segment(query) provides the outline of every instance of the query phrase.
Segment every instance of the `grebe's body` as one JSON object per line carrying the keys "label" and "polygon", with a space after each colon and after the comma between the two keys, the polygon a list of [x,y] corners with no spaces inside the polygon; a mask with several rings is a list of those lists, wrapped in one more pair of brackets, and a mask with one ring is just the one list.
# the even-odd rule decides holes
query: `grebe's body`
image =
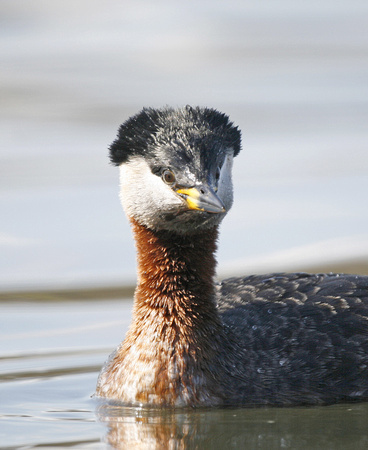
{"label": "grebe's body", "polygon": [[104,366],[98,381],[96,395],[135,405],[187,406],[324,404],[368,399],[368,277],[337,274],[276,274],[229,279],[216,286],[214,282],[216,261],[214,256],[219,224],[232,204],[231,160],[240,150],[240,133],[225,116],[214,110],[188,107],[181,109],[144,110],[121,126],[118,137],[110,149],[110,160],[121,167],[121,201],[132,225],[138,253],[138,285],[136,290],[132,324],[125,339]]}

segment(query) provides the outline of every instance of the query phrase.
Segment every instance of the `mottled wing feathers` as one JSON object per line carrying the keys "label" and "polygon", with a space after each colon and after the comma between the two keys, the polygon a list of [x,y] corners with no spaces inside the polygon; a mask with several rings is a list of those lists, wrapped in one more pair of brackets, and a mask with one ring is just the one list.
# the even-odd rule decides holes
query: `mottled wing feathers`
{"label": "mottled wing feathers", "polygon": [[232,278],[222,281],[218,287],[220,305],[225,304],[242,304],[253,301],[264,302],[276,302],[284,304],[301,303],[330,305],[331,308],[340,311],[350,308],[364,313],[368,317],[368,276],[364,276],[340,274],[314,274],[300,273],[284,274],[275,274],[237,278]]}
{"label": "mottled wing feathers", "polygon": [[237,369],[237,385],[232,388],[244,393],[244,402],[251,398],[255,404],[315,404],[346,400],[361,400],[368,397],[368,277],[336,274],[274,274],[227,279],[218,286],[218,308],[229,335],[235,338],[238,353],[243,353],[244,364]]}

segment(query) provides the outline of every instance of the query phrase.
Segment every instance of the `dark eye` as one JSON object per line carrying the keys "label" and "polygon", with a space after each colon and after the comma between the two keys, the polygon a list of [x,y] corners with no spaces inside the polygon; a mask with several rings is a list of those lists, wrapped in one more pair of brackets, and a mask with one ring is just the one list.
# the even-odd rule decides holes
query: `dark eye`
{"label": "dark eye", "polygon": [[162,178],[165,183],[171,185],[175,182],[176,179],[174,174],[171,170],[167,169],[165,169],[162,173]]}
{"label": "dark eye", "polygon": [[216,171],[215,176],[216,181],[218,181],[220,177],[221,170],[220,167],[217,167]]}

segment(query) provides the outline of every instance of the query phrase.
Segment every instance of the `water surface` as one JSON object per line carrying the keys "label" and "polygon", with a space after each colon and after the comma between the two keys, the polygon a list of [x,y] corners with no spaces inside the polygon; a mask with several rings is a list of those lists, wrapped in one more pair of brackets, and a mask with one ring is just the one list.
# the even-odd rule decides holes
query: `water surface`
{"label": "water surface", "polygon": [[52,448],[105,449],[108,443],[114,448],[129,448],[150,449],[183,448],[306,449],[365,449],[368,444],[367,422],[368,418],[368,404],[345,404],[322,407],[227,409],[185,409],[173,410],[125,407],[105,403],[92,398],[99,370],[106,357],[119,342],[127,330],[132,303],[128,300],[107,300],[102,298],[97,301],[31,302],[1,303],[0,329],[5,331],[0,340],[0,449]]}
{"label": "water surface", "polygon": [[[183,105],[188,104],[214,107],[227,113],[243,132],[243,149],[234,164],[235,205],[223,224],[218,255],[220,273],[232,273],[234,259],[241,273],[271,270],[304,269],[321,260],[325,263],[368,258],[368,210],[366,193],[368,189],[368,8],[365,0],[260,1],[248,0],[181,2],[120,1],[90,2],[86,0],[57,2],[34,0],[24,8],[21,0],[3,0],[0,4],[0,93],[1,97],[0,120],[0,290],[102,286],[133,283],[135,278],[135,259],[129,226],[121,211],[118,196],[118,170],[108,165],[107,148],[114,138],[119,124],[144,106]],[[284,250],[294,251],[292,259]]]}
{"label": "water surface", "polygon": [[218,255],[219,276],[281,270],[331,270],[368,273],[368,26],[367,0],[256,1],[248,0],[178,2],[141,0],[91,2],[87,0],[58,2],[2,0],[0,4],[0,218],[0,449],[56,448],[105,449],[108,442],[115,448],[216,448],[367,449],[368,404],[340,405],[317,408],[271,409],[155,410],[102,405],[92,398],[101,364],[124,336],[130,319],[131,300],[122,300],[135,281],[135,252],[129,228],[119,205],[117,169],[108,165],[107,148],[121,122],[144,106],[185,105],[211,106],[228,113],[243,132],[243,148],[234,165],[235,205],[222,225]]}

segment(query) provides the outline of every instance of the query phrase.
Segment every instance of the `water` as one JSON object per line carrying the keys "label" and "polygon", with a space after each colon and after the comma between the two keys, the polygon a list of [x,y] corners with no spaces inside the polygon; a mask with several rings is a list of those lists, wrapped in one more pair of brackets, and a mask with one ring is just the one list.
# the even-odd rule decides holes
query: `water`
{"label": "water", "polygon": [[247,0],[184,2],[117,1],[91,2],[86,0],[58,2],[3,0],[0,5],[0,216],[0,448],[106,448],[108,441],[116,448],[298,448],[351,449],[367,448],[367,404],[339,405],[321,408],[162,411],[101,405],[92,396],[101,364],[124,336],[130,319],[131,300],[122,300],[126,292],[120,286],[131,287],[135,282],[135,252],[129,228],[119,205],[117,170],[108,165],[106,153],[120,123],[143,106],[197,104],[211,106],[227,112],[243,131],[243,149],[234,166],[235,204],[222,226],[218,256],[219,276],[283,270],[332,270],[368,273],[368,148],[368,8],[366,0],[257,1]]}
{"label": "water", "polygon": [[[118,170],[108,165],[107,148],[114,138],[119,124],[143,106],[182,105],[188,104],[213,106],[228,113],[243,131],[243,148],[234,167],[235,205],[223,224],[218,255],[220,274],[232,272],[236,259],[239,272],[247,272],[257,261],[257,271],[269,270],[268,258],[273,259],[272,270],[308,269],[312,263],[304,247],[317,244],[313,264],[339,262],[365,260],[368,252],[366,193],[368,189],[368,57],[367,5],[364,0],[322,1],[267,1],[193,2],[189,5],[161,0],[158,5],[147,0],[121,2],[114,0],[90,4],[87,0],[58,2],[35,0],[23,7],[23,0],[3,0],[0,5],[0,73],[1,89],[0,128],[1,142],[0,165],[0,290],[8,290],[135,283],[135,258],[129,227],[118,204]],[[294,250],[294,260],[285,259],[284,250]]]}
{"label": "water", "polygon": [[119,342],[126,330],[130,316],[131,302],[125,301],[80,301],[76,300],[53,302],[17,302],[5,303],[1,305],[2,312],[0,321],[3,334],[0,341],[1,351],[0,387],[1,395],[0,448],[50,446],[77,446],[81,448],[102,448],[100,443],[104,433],[104,428],[97,420],[95,411],[96,403],[92,398],[100,368],[115,344]]}
{"label": "water", "polygon": [[91,397],[94,391],[100,366],[125,333],[129,322],[131,301],[100,299],[96,301],[83,301],[76,299],[71,301],[51,302],[21,302],[3,303],[0,324],[4,332],[0,342],[1,347],[0,364],[0,449],[57,448],[104,449],[108,443],[114,448],[136,448],[143,449],[182,448],[307,449],[365,449],[368,444],[368,436],[366,426],[368,418],[368,404],[348,404],[311,408],[199,409],[168,410],[125,407],[103,403]]}

